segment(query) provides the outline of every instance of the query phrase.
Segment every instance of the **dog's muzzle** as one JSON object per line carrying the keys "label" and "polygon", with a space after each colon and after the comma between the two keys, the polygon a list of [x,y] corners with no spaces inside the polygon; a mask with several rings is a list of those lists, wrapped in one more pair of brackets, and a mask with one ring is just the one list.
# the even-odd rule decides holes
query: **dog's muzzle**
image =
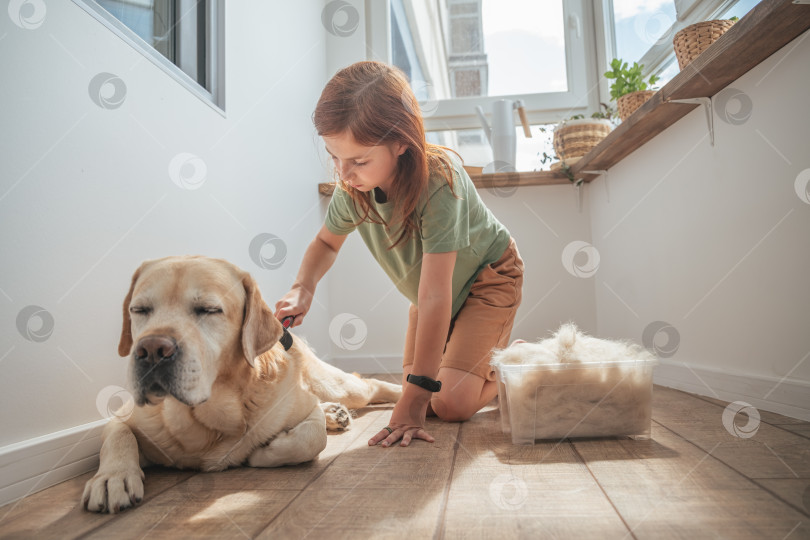
{"label": "dog's muzzle", "polygon": [[135,398],[138,405],[142,405],[152,402],[152,398],[162,399],[167,393],[173,395],[181,401],[186,402],[185,394],[182,390],[184,386],[178,378],[178,371],[182,371],[180,364],[182,353],[175,339],[169,336],[157,335],[142,337],[137,343],[133,351],[132,357],[134,361],[132,365],[133,386],[136,392]]}

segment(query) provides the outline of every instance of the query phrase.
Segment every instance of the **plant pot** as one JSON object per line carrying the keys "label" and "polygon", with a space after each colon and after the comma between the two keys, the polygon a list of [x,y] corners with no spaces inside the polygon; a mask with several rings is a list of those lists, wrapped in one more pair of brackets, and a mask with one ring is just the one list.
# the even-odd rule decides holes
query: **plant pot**
{"label": "plant pot", "polygon": [[585,155],[607,136],[612,131],[613,126],[608,120],[596,119],[580,119],[561,122],[554,130],[553,145],[556,155],[567,164],[571,165]]}
{"label": "plant pot", "polygon": [[617,111],[622,121],[624,121],[637,109],[644,103],[650,99],[657,91],[651,90],[645,90],[628,93],[618,98],[617,102]]}
{"label": "plant pot", "polygon": [[682,70],[721,36],[734,24],[734,21],[728,20],[711,20],[690,25],[682,29],[675,34],[673,41],[674,48],[679,65],[680,70]]}

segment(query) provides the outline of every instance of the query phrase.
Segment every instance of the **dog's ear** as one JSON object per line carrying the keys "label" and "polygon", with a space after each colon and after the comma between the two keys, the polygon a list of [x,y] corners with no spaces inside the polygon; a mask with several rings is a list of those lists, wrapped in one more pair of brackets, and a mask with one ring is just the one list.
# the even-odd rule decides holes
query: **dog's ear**
{"label": "dog's ear", "polygon": [[283,333],[283,328],[262,298],[258,286],[253,278],[249,275],[245,275],[242,279],[245,291],[245,310],[242,329],[242,346],[245,358],[251,367],[255,367],[255,358],[269,350],[278,342]]}
{"label": "dog's ear", "polygon": [[130,288],[124,300],[123,307],[123,321],[122,330],[119,342],[118,352],[121,357],[125,357],[129,355],[131,351],[133,343],[133,337],[131,331],[131,321],[129,308],[136,282],[140,275],[144,265],[142,264],[135,272],[132,277]]}

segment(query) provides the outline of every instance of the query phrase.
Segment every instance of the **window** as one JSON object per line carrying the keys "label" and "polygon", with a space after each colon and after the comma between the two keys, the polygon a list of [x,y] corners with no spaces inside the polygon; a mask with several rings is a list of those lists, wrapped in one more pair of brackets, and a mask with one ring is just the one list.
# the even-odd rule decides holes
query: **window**
{"label": "window", "polygon": [[604,0],[604,13],[609,15],[609,28],[607,33],[610,37],[607,46],[609,61],[613,56],[629,63],[638,62],[644,65],[646,74],[657,73],[661,78],[659,86],[665,84],[675,76],[679,71],[672,44],[674,36],[680,29],[697,22],[719,18],[742,17],[756,5],[759,0]]}
{"label": "window", "polygon": [[[427,133],[426,137],[430,142],[447,146],[459,153],[465,164],[474,167],[482,167],[491,162],[492,158],[492,151],[481,129],[434,131]],[[522,126],[515,127],[517,152],[514,166],[516,171],[532,171],[549,170],[551,165],[550,161],[543,162],[543,151],[552,152],[553,123],[540,126],[533,126],[532,131],[533,136],[530,140],[524,137]]]}
{"label": "window", "polygon": [[224,3],[220,0],[73,0],[80,6],[108,27],[192,92],[221,111],[224,107],[223,77],[224,41],[222,31],[224,27]]}
{"label": "window", "polygon": [[679,72],[672,44],[674,34],[687,25],[714,18],[742,17],[757,4],[756,0],[349,0],[366,20],[353,41],[344,37],[330,42],[330,51],[334,48],[332,71],[366,57],[398,65],[408,76],[422,107],[428,140],[460,151],[471,162],[486,163],[489,147],[474,111],[477,105],[489,112],[496,98],[523,100],[534,138],[525,141],[518,127],[518,170],[536,169],[537,147],[538,128],[578,114],[588,115],[601,109],[599,103],[609,103],[609,81],[603,77],[612,58],[645,64],[645,75],[659,74],[661,87]]}
{"label": "window", "polygon": [[[377,58],[398,66],[408,75],[418,99],[431,109],[425,116],[425,128],[430,131],[477,129],[480,125],[474,111],[477,104],[489,111],[496,98],[523,99],[531,123],[555,122],[565,117],[595,109],[598,104],[598,93],[588,91],[596,85],[594,54],[586,55],[586,51],[594,51],[595,40],[587,28],[592,19],[585,0],[377,0],[366,3],[371,28],[390,27],[388,43],[374,42],[371,46]],[[474,134],[466,133],[462,138],[474,140]]]}

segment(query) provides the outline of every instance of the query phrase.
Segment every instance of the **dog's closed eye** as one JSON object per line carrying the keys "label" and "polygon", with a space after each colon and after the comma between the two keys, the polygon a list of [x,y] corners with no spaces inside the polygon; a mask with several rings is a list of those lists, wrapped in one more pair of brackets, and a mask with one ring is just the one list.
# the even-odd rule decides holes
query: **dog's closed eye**
{"label": "dog's closed eye", "polygon": [[201,315],[222,314],[223,312],[222,308],[215,306],[198,306],[194,308],[194,312],[198,315]]}
{"label": "dog's closed eye", "polygon": [[152,308],[148,306],[134,305],[136,306],[131,306],[129,310],[131,314],[138,315],[147,315],[152,312]]}

